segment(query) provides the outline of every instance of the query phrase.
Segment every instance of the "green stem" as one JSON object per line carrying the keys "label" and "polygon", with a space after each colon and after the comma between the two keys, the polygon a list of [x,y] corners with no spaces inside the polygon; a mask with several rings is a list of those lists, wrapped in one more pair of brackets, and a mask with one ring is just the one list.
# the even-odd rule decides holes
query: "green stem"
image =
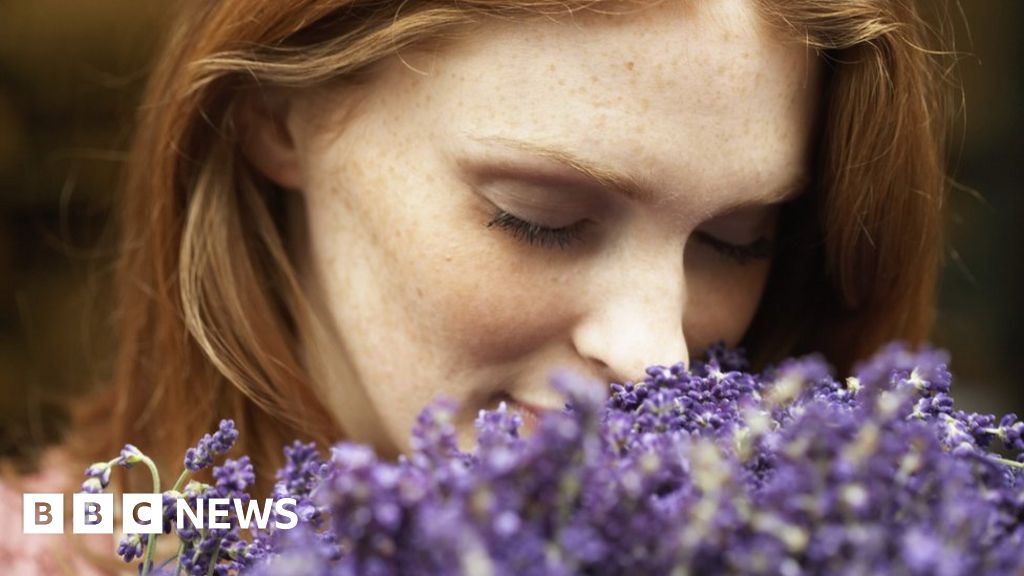
{"label": "green stem", "polygon": [[[192,563],[195,564],[199,557],[201,553],[201,549],[197,544],[195,547],[195,551],[192,557]],[[200,541],[205,538],[207,533],[205,529],[201,529],[200,532]]]}
{"label": "green stem", "polygon": [[217,563],[217,559],[221,548],[222,541],[218,541],[217,545],[214,550],[210,559],[207,571],[206,576],[212,576],[214,572],[215,567]]}
{"label": "green stem", "polygon": [[996,456],[989,456],[992,460],[999,463],[1017,468],[1024,469],[1024,463],[1017,462],[1012,460],[1006,459]]}
{"label": "green stem", "polygon": [[171,490],[174,491],[179,491],[189,477],[190,473],[188,469],[184,469],[181,473],[173,486]]}
{"label": "green stem", "polygon": [[180,553],[181,549],[179,546],[179,552],[177,555],[170,557],[160,564],[157,569],[162,570],[169,564],[173,561],[180,558]]}
{"label": "green stem", "polygon": [[[186,481],[191,476],[190,471],[186,468],[181,473],[177,479],[171,490],[175,492],[179,492]],[[183,540],[179,545],[177,557],[177,562],[175,572],[175,576],[179,574],[182,568],[182,556],[185,545]]]}
{"label": "green stem", "polygon": [[[146,554],[141,575],[142,576],[148,576],[156,550],[155,545],[158,534],[148,534]],[[141,454],[140,459],[149,469],[153,480],[153,494],[161,494],[159,473],[155,464],[149,457]]]}
{"label": "green stem", "polygon": [[177,556],[177,560],[176,567],[174,572],[175,576],[179,575],[182,568],[182,555],[184,551],[185,543],[184,541],[181,541],[179,545]]}

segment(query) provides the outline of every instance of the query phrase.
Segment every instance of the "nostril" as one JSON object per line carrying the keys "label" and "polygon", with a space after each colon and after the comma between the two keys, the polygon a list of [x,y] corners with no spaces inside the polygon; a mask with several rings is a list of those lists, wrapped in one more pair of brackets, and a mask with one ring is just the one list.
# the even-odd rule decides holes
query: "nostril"
{"label": "nostril", "polygon": [[589,365],[589,370],[581,371],[581,374],[588,376],[593,380],[597,380],[609,385],[612,383],[620,383],[625,381],[619,376],[615,370],[610,367],[607,363],[599,359],[592,359]]}
{"label": "nostril", "polygon": [[[642,367],[634,363],[636,368],[628,373],[624,370],[617,370],[599,358],[590,357],[586,365],[587,369],[579,372],[582,374],[610,385],[614,383],[623,384],[630,382],[636,383],[644,380],[649,376],[654,376],[671,370],[674,365],[686,364],[687,358],[685,355],[683,359],[676,358],[670,363],[661,363],[654,361],[645,362]],[[663,369],[655,368],[660,365]],[[648,357],[653,360],[654,356]]]}
{"label": "nostril", "polygon": [[501,390],[491,395],[487,402],[485,404],[488,410],[495,410],[500,406],[501,402],[505,402],[509,406],[513,400],[511,396],[507,391]]}

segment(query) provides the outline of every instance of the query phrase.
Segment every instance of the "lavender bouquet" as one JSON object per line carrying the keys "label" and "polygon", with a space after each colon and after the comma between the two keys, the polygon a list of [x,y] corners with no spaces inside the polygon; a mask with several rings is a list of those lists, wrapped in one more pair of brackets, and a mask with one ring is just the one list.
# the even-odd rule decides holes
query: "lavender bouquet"
{"label": "lavender bouquet", "polygon": [[[520,416],[504,407],[481,412],[476,422],[477,448],[469,454],[458,449],[452,424],[455,406],[442,400],[423,411],[413,432],[413,453],[394,462],[381,460],[366,446],[340,442],[323,458],[312,445],[296,443],[285,449],[287,465],[278,472],[273,498],[295,498],[298,525],[294,530],[241,530],[235,517],[227,530],[174,530],[179,552],[161,566],[152,566],[154,543],[145,537],[127,536],[118,551],[128,562],[146,553],[140,573],[295,575],[481,574],[486,575],[649,574],[885,574],[928,575],[1024,574],[1024,439],[1024,424],[1013,415],[997,418],[953,409],[946,353],[929,349],[916,352],[894,342],[854,369],[855,375],[838,381],[820,355],[789,359],[756,374],[748,373],[742,351],[713,347],[705,361],[648,368],[645,381],[604,387],[567,372],[551,379],[567,399],[565,410],[542,415],[535,433],[522,438]],[[185,458],[186,471],[164,499],[198,499],[213,494],[247,498],[254,472],[245,457],[214,468],[215,485],[184,481],[230,447],[237,433],[226,420],[215,435],[205,437]],[[100,490],[108,483],[110,466],[148,461],[129,445],[118,459],[90,467],[85,489]]]}

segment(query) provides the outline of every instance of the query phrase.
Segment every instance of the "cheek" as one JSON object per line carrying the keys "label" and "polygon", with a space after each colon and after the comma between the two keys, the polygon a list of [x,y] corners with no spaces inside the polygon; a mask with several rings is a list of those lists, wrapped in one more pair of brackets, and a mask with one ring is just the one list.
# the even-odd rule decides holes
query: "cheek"
{"label": "cheek", "polygon": [[485,228],[487,218],[471,218],[451,222],[450,227],[461,232],[449,245],[436,253],[424,253],[416,264],[417,274],[430,279],[431,290],[425,295],[427,307],[435,311],[439,338],[465,359],[477,365],[506,362],[528,354],[556,336],[571,323],[572,291],[567,281],[568,276],[557,272],[558,266],[535,257],[531,259],[524,254],[527,250],[510,245],[499,230]]}
{"label": "cheek", "polygon": [[[564,276],[546,259],[514,245],[498,229],[485,227],[491,216],[488,206],[428,156],[417,158],[415,171],[399,169],[409,160],[365,159],[329,169],[333,182],[348,182],[344,190],[335,190],[319,209],[313,207],[313,218],[322,220],[317,230],[330,236],[331,251],[338,255],[329,266],[337,276],[357,285],[337,292],[353,295],[360,306],[343,314],[360,318],[342,322],[346,328],[354,327],[379,344],[390,341],[406,343],[403,354],[423,367],[426,363],[439,372],[431,377],[440,379],[477,372],[488,365],[510,361],[529,353],[566,326],[565,317],[552,311],[566,311],[571,292]],[[333,215],[333,226],[322,221]],[[359,267],[342,263],[360,261]],[[375,166],[374,172],[360,166]]]}
{"label": "cheek", "polygon": [[684,332],[691,354],[701,352],[708,346],[723,338],[728,345],[736,345],[744,335],[758,308],[770,268],[770,261],[748,263],[744,266],[738,266],[731,263],[721,263],[713,265],[697,265],[696,259],[688,256],[686,269],[687,299],[684,321]]}

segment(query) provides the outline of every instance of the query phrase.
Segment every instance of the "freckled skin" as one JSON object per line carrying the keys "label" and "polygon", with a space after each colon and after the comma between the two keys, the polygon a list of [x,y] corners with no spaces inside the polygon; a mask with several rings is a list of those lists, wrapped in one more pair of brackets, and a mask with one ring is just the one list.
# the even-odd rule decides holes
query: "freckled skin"
{"label": "freckled skin", "polygon": [[[343,424],[354,414],[376,413],[375,424],[348,430],[355,440],[371,440],[384,449],[407,450],[407,435],[419,410],[438,394],[466,402],[458,423],[463,444],[470,437],[472,416],[498,388],[534,403],[555,403],[544,377],[554,367],[565,365],[608,380],[638,379],[647,365],[684,361],[721,337],[734,344],[743,336],[757,308],[770,265],[767,260],[740,265],[693,243],[693,233],[729,203],[756,198],[806,170],[817,90],[817,66],[798,43],[785,43],[767,34],[746,0],[661,4],[629,16],[583,15],[571,22],[485,23],[473,36],[435,53],[404,51],[401,57],[424,76],[395,59],[382,65],[357,111],[339,128],[344,98],[312,92],[297,95],[287,122],[297,154],[310,241],[308,281],[321,283],[331,317],[352,351],[367,403],[340,389],[327,393],[329,407]],[[636,170],[658,186],[658,206],[647,206],[614,197],[615,217],[598,222],[587,243],[563,251],[524,244],[499,228],[486,228],[494,208],[470,187],[456,162],[472,135],[497,135],[561,145],[620,170]]]}

